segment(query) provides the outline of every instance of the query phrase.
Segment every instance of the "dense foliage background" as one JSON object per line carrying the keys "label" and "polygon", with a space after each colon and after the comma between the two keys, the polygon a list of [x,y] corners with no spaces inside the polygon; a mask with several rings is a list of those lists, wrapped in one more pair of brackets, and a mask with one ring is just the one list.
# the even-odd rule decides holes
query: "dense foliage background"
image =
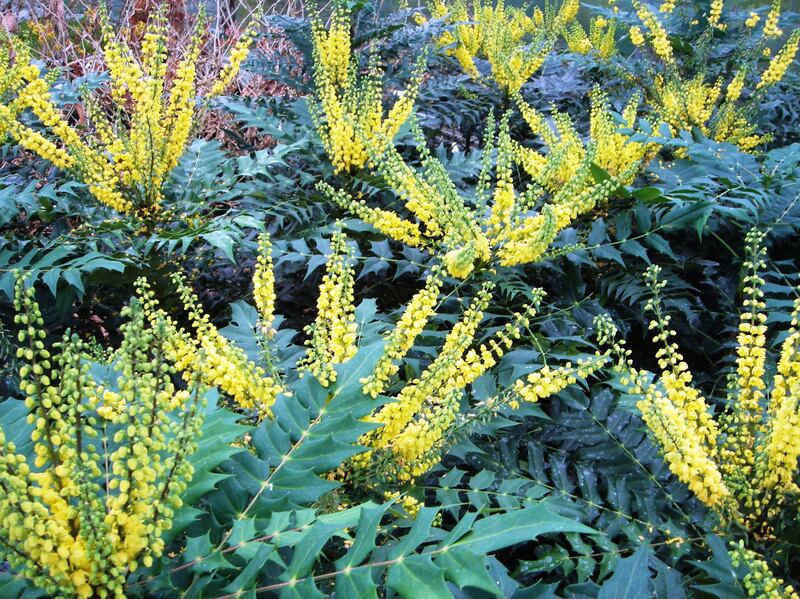
{"label": "dense foliage background", "polygon": [[[440,164],[470,210],[478,214],[484,163],[499,160],[500,147],[483,151],[495,122],[514,142],[551,156],[558,153],[521,117],[520,99],[549,119],[563,112],[582,141],[591,138],[592,89],[599,84],[630,143],[654,144],[629,180],[614,179],[606,196],[563,226],[536,260],[509,265],[477,260],[466,277],[444,268],[435,312],[403,358],[385,393],[374,399],[360,389],[382,352],[381,342],[451,248],[444,243],[413,248],[369,225],[317,185],[322,181],[375,207],[409,213],[389,177],[373,162],[349,170],[336,168],[309,102],[319,90],[310,13],[326,20],[332,8],[277,4],[256,15],[255,40],[238,76],[221,95],[197,102],[189,142],[163,185],[164,215],[157,223],[98,203],[86,182],[16,143],[0,120],[0,394],[0,427],[29,456],[37,418],[26,419],[25,329],[14,287],[21,275],[38,300],[48,348],[68,332],[81,338],[95,383],[122,393],[122,356],[108,362],[111,349],[127,345],[128,306],[144,276],[160,307],[189,332],[199,328],[181,290],[192,293],[215,327],[251,360],[281,372],[285,386],[266,418],[236,402],[224,384],[208,386],[197,446],[188,458],[194,468],[160,555],[125,574],[123,597],[319,596],[657,598],[787,596],[800,582],[797,488],[787,494],[779,526],[757,533],[709,508],[675,475],[643,421],[637,394],[612,362],[535,403],[512,401],[514,382],[531,373],[592,357],[605,348],[597,343],[596,315],[610,314],[636,368],[661,373],[651,336],[647,270],[658,264],[663,304],[694,382],[717,415],[729,404],[726,389],[735,365],[750,230],[763,231],[767,372],[773,374],[798,295],[800,203],[800,82],[793,53],[784,76],[762,93],[756,83],[770,61],[744,23],[755,12],[763,25],[773,6],[726,3],[720,28],[706,24],[713,4],[696,0],[659,14],[685,76],[726,87],[738,65],[752,59],[741,117],[762,137],[752,146],[702,126],[675,127],[655,107],[654,82],[663,63],[650,44],[633,44],[631,26],[647,31],[634,5],[581,5],[575,21],[589,33],[598,16],[616,22],[612,52],[604,57],[597,39],[585,48],[558,30],[543,62],[515,93],[497,82],[497,67],[477,56],[478,77],[465,72],[444,36],[458,25],[430,7],[348,2],[353,54],[364,72],[372,55],[383,71],[381,95],[387,107],[418,84],[412,116],[401,125],[392,143],[405,163],[423,171],[420,143]],[[492,290],[473,343],[483,343],[538,300],[538,307],[494,366],[458,391],[458,413],[435,452],[435,465],[412,477],[395,477],[377,457],[372,467],[355,468],[373,412],[423,372],[441,350],[446,333],[485,288]],[[97,6],[68,1],[8,5],[2,26],[32,49],[33,61],[47,74],[51,100],[77,128],[87,121],[86,93],[107,86]],[[338,230],[348,235],[359,352],[336,366],[336,380],[325,386],[294,368],[318,313],[318,300]],[[208,5],[197,81],[211,82],[256,6]],[[265,339],[252,289],[265,231],[270,234],[275,300],[275,334]],[[156,2],[107,6],[118,35],[137,41]],[[198,6],[174,1],[165,12],[172,45],[190,44]],[[0,597],[46,597],[3,552]],[[760,555],[785,588],[772,591],[753,582],[754,561],[736,560],[730,542],[741,540]],[[782,37],[769,43],[773,57],[797,29],[796,5],[782,6]],[[585,167],[591,187],[618,176],[589,155]],[[543,182],[515,163],[512,180],[518,188]],[[634,92],[644,99],[632,124],[620,117]],[[19,507],[0,508],[3,520]]]}

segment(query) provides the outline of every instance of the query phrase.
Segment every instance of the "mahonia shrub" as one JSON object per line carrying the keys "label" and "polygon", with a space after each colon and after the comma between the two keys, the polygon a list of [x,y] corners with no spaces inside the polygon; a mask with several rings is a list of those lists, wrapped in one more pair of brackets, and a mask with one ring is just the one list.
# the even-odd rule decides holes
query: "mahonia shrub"
{"label": "mahonia shrub", "polygon": [[399,93],[392,106],[385,113],[383,99],[383,74],[378,65],[378,53],[370,51],[366,72],[361,73],[357,51],[352,47],[350,10],[341,0],[334,3],[327,27],[318,12],[314,12],[311,21],[311,33],[313,48],[313,75],[316,95],[308,100],[314,125],[335,171],[347,173],[362,168],[368,163],[367,143],[373,136],[393,138],[410,115],[422,80],[425,57],[424,53],[415,68],[407,88]]}
{"label": "mahonia shrub", "polygon": [[[655,116],[668,125],[672,133],[697,129],[712,140],[734,143],[746,152],[769,140],[766,136],[758,134],[754,118],[767,90],[782,80],[794,60],[800,41],[800,30],[793,31],[779,51],[770,59],[766,67],[757,74],[760,58],[771,56],[770,44],[784,33],[779,28],[780,0],[775,0],[765,20],[760,34],[756,34],[760,19],[755,12],[745,22],[734,53],[729,60],[730,69],[717,76],[711,73],[715,34],[729,26],[722,19],[722,0],[713,0],[707,19],[707,27],[693,44],[694,50],[691,58],[682,59],[676,56],[669,34],[657,12],[640,0],[636,0],[633,6],[642,25],[631,28],[630,38],[634,45],[649,48],[655,59],[644,86],[649,104]],[[670,13],[675,3],[665,2],[661,7],[661,13]]]}
{"label": "mahonia shrub", "polygon": [[[641,94],[634,93],[620,115],[612,112],[608,96],[596,86],[590,94],[591,104],[589,133],[588,140],[584,141],[567,114],[556,110],[552,114],[552,120],[528,104],[521,96],[517,96],[517,104],[524,119],[532,131],[548,150],[546,154],[524,146],[517,142],[512,142],[516,160],[538,184],[552,191],[556,191],[570,180],[586,158],[589,146],[593,147],[593,162],[611,176],[620,177],[623,184],[631,184],[638,173],[637,167],[644,167],[659,150],[658,143],[632,140],[637,119],[637,112],[641,103]],[[591,181],[586,181],[585,188],[591,186]]]}
{"label": "mahonia shrub", "polygon": [[73,124],[56,104],[49,91],[51,80],[32,61],[30,49],[18,38],[5,42],[0,50],[0,64],[5,75],[0,83],[0,138],[8,138],[62,169],[68,171],[85,184],[94,198],[117,211],[150,221],[166,218],[163,202],[163,186],[190,141],[200,97],[204,102],[222,93],[236,75],[254,36],[252,26],[243,33],[232,50],[228,61],[206,92],[201,95],[196,82],[196,67],[203,44],[204,14],[198,17],[193,36],[186,47],[180,50],[171,46],[164,4],[150,15],[139,49],[119,39],[106,12],[102,13],[102,57],[111,82],[97,93],[87,94],[82,103],[87,120],[86,124]]}
{"label": "mahonia shrub", "polygon": [[[504,0],[498,0],[494,5],[489,2],[457,0],[447,4],[442,0],[437,0],[429,4],[429,12],[433,18],[443,18],[448,29],[434,41],[446,54],[455,58],[466,74],[477,80],[483,79],[475,60],[482,59],[488,61],[491,71],[490,79],[495,82],[502,91],[508,94],[515,94],[542,65],[553,47],[556,34],[576,18],[579,7],[579,0],[566,0],[557,11],[549,2],[543,10],[537,6],[530,17],[523,9],[506,6]],[[423,24],[427,19],[419,12],[416,20]]]}
{"label": "mahonia shrub", "polygon": [[[387,138],[369,147],[375,167],[400,199],[411,218],[393,211],[368,205],[366,201],[321,182],[318,186],[331,200],[350,211],[388,237],[413,247],[427,248],[441,255],[448,271],[453,277],[466,278],[478,267],[494,264],[505,266],[535,262],[542,258],[558,234],[579,216],[588,212],[603,202],[637,171],[639,162],[635,160],[624,170],[598,182],[593,180],[591,167],[596,155],[596,145],[591,143],[569,178],[552,193],[536,181],[529,183],[521,194],[514,189],[513,169],[520,147],[512,142],[506,116],[498,129],[491,123],[487,129],[483,151],[483,167],[473,194],[464,194],[456,187],[444,165],[429,153],[422,131],[414,124],[420,168],[411,167]],[[551,172],[560,167],[563,156],[558,152],[544,159],[550,163],[539,174],[541,180],[549,180]]]}
{"label": "mahonia shrub", "polygon": [[121,329],[122,342],[106,366],[118,375],[109,378],[109,383],[99,382],[91,368],[89,347],[76,336],[67,335],[51,350],[46,349],[44,323],[32,289],[17,281],[14,304],[19,328],[20,389],[25,396],[31,444],[18,447],[9,437],[20,439],[18,431],[0,430],[0,558],[52,597],[125,597],[125,578],[140,566],[150,567],[165,549],[162,533],[170,530],[183,493],[194,472],[188,458],[195,449],[203,418],[204,386],[192,379],[184,389],[173,383],[174,367],[163,359],[167,331],[162,327],[148,327],[142,306],[135,300],[122,312],[128,319]]}
{"label": "mahonia shrub", "polygon": [[[450,433],[474,420],[492,417],[502,406],[515,405],[521,400],[536,402],[591,374],[605,362],[606,354],[551,369],[546,367],[517,382],[509,394],[463,414],[462,398],[468,386],[494,366],[518,338],[537,308],[533,304],[513,316],[510,322],[478,344],[481,321],[490,302],[494,283],[486,281],[450,331],[430,364],[414,380],[399,380],[400,366],[417,339],[438,312],[440,292],[444,282],[443,267],[435,265],[420,290],[409,300],[397,322],[380,340],[383,346],[372,370],[358,381],[364,394],[377,400],[374,413],[364,419],[378,427],[359,442],[370,450],[353,459],[346,477],[368,480],[367,472],[380,474],[381,481],[391,484],[406,482],[424,473],[437,463],[442,450],[448,446]],[[363,338],[355,318],[352,252],[342,231],[333,232],[325,273],[320,284],[315,321],[305,328],[307,352],[292,365],[278,369],[275,352],[269,348],[274,314],[274,293],[269,244],[265,235],[260,242],[261,253],[254,276],[254,297],[260,320],[255,330],[267,366],[254,364],[240,347],[227,340],[203,313],[198,301],[179,277],[175,278],[193,330],[180,328],[160,306],[144,280],[139,283],[140,302],[149,320],[168,332],[164,355],[189,380],[198,380],[227,394],[237,406],[257,419],[272,418],[271,408],[280,395],[291,396],[293,381],[311,374],[325,389],[337,382],[337,367],[355,358],[361,346],[377,341],[371,337]],[[538,302],[542,292],[533,293]]]}
{"label": "mahonia shrub", "polygon": [[[800,314],[800,299],[795,302],[789,330],[776,361],[774,376],[768,378],[767,332],[763,284],[758,272],[765,266],[762,232],[751,231],[748,241],[743,310],[740,319],[735,373],[730,376],[726,399],[720,413],[715,416],[710,403],[693,383],[693,376],[672,338],[676,335],[661,304],[660,293],[666,283],[659,280],[659,268],[655,265],[647,271],[647,283],[654,296],[645,306],[653,316],[650,327],[655,333],[653,340],[659,348],[656,355],[661,372],[655,379],[634,367],[622,342],[616,342],[617,367],[623,374],[623,380],[640,399],[636,405],[671,470],[715,514],[730,533],[746,532],[748,546],[736,545],[731,551],[734,561],[747,565],[753,574],[744,580],[750,596],[798,597],[790,587],[783,587],[781,580],[769,573],[768,559],[757,552],[787,539],[785,526],[790,526],[797,513],[797,467],[800,454],[800,427],[797,420],[800,403],[800,331],[797,327]],[[607,342],[613,335],[613,325],[600,321],[601,339]]]}

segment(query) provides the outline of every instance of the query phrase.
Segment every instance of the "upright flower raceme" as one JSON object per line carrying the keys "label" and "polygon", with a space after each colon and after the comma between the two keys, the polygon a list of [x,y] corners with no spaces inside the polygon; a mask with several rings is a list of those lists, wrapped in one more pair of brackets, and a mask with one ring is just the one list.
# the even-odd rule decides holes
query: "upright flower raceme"
{"label": "upright flower raceme", "polygon": [[[139,49],[119,39],[106,13],[102,13],[102,54],[110,79],[108,87],[114,110],[106,111],[95,96],[87,94],[83,102],[90,126],[80,128],[69,123],[50,95],[48,81],[31,61],[30,52],[20,40],[13,40],[0,53],[0,62],[6,75],[0,85],[0,133],[62,169],[68,170],[87,185],[89,192],[99,201],[115,210],[149,220],[161,219],[164,183],[182,155],[190,139],[198,104],[196,68],[201,49],[205,18],[201,13],[190,41],[182,51],[172,48],[164,9],[162,5],[150,16]],[[252,40],[254,28],[251,24],[234,48],[229,62],[203,98],[207,99],[222,92],[236,74]],[[36,117],[44,130],[33,129],[24,117],[29,113]]]}
{"label": "upright flower raceme", "polygon": [[630,184],[638,172],[638,167],[644,167],[660,148],[657,144],[629,140],[631,135],[621,132],[623,128],[634,129],[641,100],[641,94],[634,94],[619,116],[612,113],[607,96],[598,88],[594,88],[590,94],[591,102],[590,125],[588,144],[583,141],[567,114],[555,111],[551,120],[526,103],[521,97],[517,97],[517,104],[524,119],[532,131],[548,149],[547,155],[513,142],[515,158],[534,180],[542,186],[555,191],[567,183],[586,158],[590,144],[594,149],[594,163],[608,173],[621,179],[624,184]]}
{"label": "upright flower raceme", "polygon": [[44,347],[43,322],[31,288],[26,290],[20,280],[16,288],[16,321],[20,328],[21,387],[31,423],[34,459],[28,459],[0,429],[0,557],[50,596],[70,598],[109,597],[124,599],[126,575],[142,565],[149,567],[165,548],[162,533],[170,529],[193,469],[188,459],[196,446],[202,420],[203,386],[191,379],[185,389],[176,388],[172,380],[173,369],[163,362],[163,346],[168,332],[160,326],[148,327],[141,305],[135,300],[123,313],[129,320],[122,328],[122,343],[107,366],[119,373],[112,382],[114,391],[99,385],[90,373],[88,350],[78,338],[67,335],[52,352]]}
{"label": "upright flower raceme", "polygon": [[[354,213],[386,235],[412,246],[429,248],[441,254],[447,271],[454,277],[465,278],[477,268],[492,264],[511,265],[534,262],[542,258],[557,234],[579,216],[588,212],[607,199],[638,166],[635,162],[630,168],[599,183],[591,181],[590,166],[596,151],[590,148],[569,179],[551,192],[535,180],[522,194],[515,191],[512,174],[516,148],[510,138],[507,121],[503,120],[497,136],[493,125],[488,128],[484,146],[484,167],[474,194],[478,202],[473,206],[461,194],[444,167],[427,149],[421,131],[415,126],[421,167],[411,167],[386,138],[368,147],[376,168],[402,201],[408,215],[368,205],[364,200],[322,184],[320,188],[335,202]],[[556,170],[562,154],[542,159],[552,163],[545,171]],[[545,193],[553,193],[548,201],[541,201]]]}
{"label": "upright flower raceme", "polygon": [[355,318],[354,297],[354,271],[351,262],[352,250],[348,247],[346,237],[341,231],[336,231],[331,240],[331,253],[326,264],[326,272],[320,285],[317,303],[317,315],[313,324],[306,327],[308,349],[305,358],[297,365],[302,369],[310,371],[324,387],[336,380],[335,365],[345,362],[354,356],[357,350],[356,344],[358,328]]}
{"label": "upright flower raceme", "polygon": [[514,94],[541,67],[553,46],[555,35],[575,19],[578,7],[578,0],[567,0],[557,12],[548,5],[544,11],[537,7],[531,17],[523,10],[506,6],[504,0],[499,0],[494,4],[477,0],[456,0],[450,3],[438,1],[428,5],[432,17],[443,18],[451,28],[437,39],[437,45],[446,48],[445,52],[455,58],[466,73],[475,79],[481,79],[482,75],[476,65],[476,59],[486,59],[491,69],[491,78],[505,93]]}
{"label": "upright flower raceme", "polygon": [[361,73],[357,54],[351,46],[350,13],[343,3],[336,0],[327,28],[318,13],[312,17],[313,71],[316,95],[308,101],[316,129],[336,172],[350,172],[364,167],[368,160],[366,145],[375,136],[392,138],[410,115],[422,80],[423,54],[415,69],[408,87],[400,92],[388,112],[384,112],[382,74],[377,63],[377,53],[371,52],[366,73]]}
{"label": "upright flower raceme", "polygon": [[717,419],[712,416],[710,404],[692,383],[692,375],[672,339],[675,335],[661,306],[660,297],[664,284],[658,277],[659,269],[653,266],[648,272],[648,283],[654,295],[646,307],[654,316],[650,329],[656,330],[654,342],[661,347],[656,354],[662,373],[653,381],[647,374],[632,367],[621,347],[617,346],[618,364],[635,392],[642,396],[638,406],[652,434],[674,474],[687,485],[700,500],[718,513],[723,520],[737,522],[759,538],[770,538],[780,524],[782,511],[796,509],[793,498],[798,489],[796,481],[798,458],[800,454],[800,333],[797,329],[800,300],[796,302],[787,336],[781,346],[776,373],[770,382],[767,376],[766,318],[762,287],[764,283],[758,273],[764,266],[763,234],[752,232],[748,235],[748,258],[746,265],[744,310],[740,318],[735,376],[730,379],[725,410]]}

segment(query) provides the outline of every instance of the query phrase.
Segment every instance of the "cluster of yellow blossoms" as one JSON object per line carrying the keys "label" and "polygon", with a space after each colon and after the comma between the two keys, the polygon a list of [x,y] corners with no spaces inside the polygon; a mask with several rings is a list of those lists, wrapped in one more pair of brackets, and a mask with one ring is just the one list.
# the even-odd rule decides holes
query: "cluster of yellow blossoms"
{"label": "cluster of yellow blossoms", "polygon": [[761,599],[800,599],[800,595],[795,591],[791,585],[786,585],[783,579],[775,577],[770,570],[767,562],[756,552],[745,547],[743,540],[736,543],[732,543],[733,547],[730,551],[731,561],[734,569],[744,565],[748,572],[742,580],[745,591],[749,597],[757,597]]}
{"label": "cluster of yellow blossoms", "polygon": [[800,406],[800,300],[796,301],[788,335],[782,344],[776,373],[770,386],[766,376],[766,320],[763,283],[757,272],[764,267],[763,233],[751,232],[748,236],[744,308],[740,318],[735,376],[729,384],[726,411],[716,419],[712,416],[708,402],[692,383],[692,376],[675,343],[670,339],[675,335],[661,306],[660,293],[665,283],[658,278],[659,267],[651,267],[646,275],[653,297],[645,307],[654,315],[650,328],[656,331],[653,342],[660,347],[656,354],[662,373],[652,382],[647,373],[633,368],[621,343],[616,344],[618,365],[635,392],[642,397],[637,405],[672,471],[705,504],[719,514],[723,521],[742,525],[757,539],[773,538],[784,508],[796,511],[796,505],[787,505],[800,489],[795,481],[800,450],[800,429],[798,425]]}
{"label": "cluster of yellow blossoms", "polygon": [[439,293],[442,283],[441,268],[436,265],[426,280],[424,287],[414,295],[405,308],[401,317],[396,325],[386,337],[386,343],[383,353],[370,375],[361,380],[364,393],[374,397],[385,392],[390,379],[400,369],[397,361],[404,357],[412,347],[415,340],[427,325],[429,320],[435,313],[438,301]]}
{"label": "cluster of yellow blossoms", "polygon": [[[515,191],[512,179],[512,169],[517,149],[510,138],[507,120],[503,119],[497,136],[493,125],[488,126],[484,148],[484,167],[476,191],[477,204],[473,209],[459,192],[443,165],[427,151],[421,132],[416,128],[421,167],[411,167],[387,140],[370,146],[369,150],[377,170],[404,202],[405,207],[415,220],[410,220],[392,211],[369,207],[364,200],[333,189],[323,183],[320,187],[334,202],[355,213],[385,235],[412,246],[430,248],[442,254],[447,271],[454,277],[465,278],[478,266],[485,266],[494,261],[504,266],[534,262],[541,258],[557,235],[575,219],[607,199],[638,167],[638,163],[600,183],[592,182],[590,166],[596,155],[594,144],[590,147],[567,181],[556,189],[549,201],[536,208],[547,189],[534,180],[521,195]],[[561,164],[562,153],[556,152],[543,170],[545,178]],[[490,193],[493,157],[495,149],[494,190]]]}
{"label": "cluster of yellow blossoms", "polygon": [[445,48],[445,52],[455,58],[466,73],[476,80],[482,78],[475,59],[486,59],[491,69],[491,78],[505,93],[514,94],[541,67],[553,46],[555,35],[575,20],[579,7],[579,0],[566,0],[558,10],[547,4],[544,11],[536,7],[531,17],[522,9],[506,7],[504,0],[498,0],[494,5],[475,0],[468,4],[467,0],[455,0],[449,5],[442,0],[436,0],[428,5],[432,17],[443,18],[449,29],[436,40],[437,46]]}
{"label": "cluster of yellow blossoms", "polygon": [[360,74],[358,55],[351,46],[351,26],[349,9],[341,1],[336,0],[327,28],[317,13],[312,17],[313,73],[316,90],[315,98],[309,100],[309,106],[316,130],[336,172],[348,172],[362,168],[367,164],[368,154],[365,145],[375,136],[393,138],[411,113],[422,79],[423,54],[415,70],[408,88],[400,93],[384,118],[382,73],[377,64],[377,54],[371,52],[366,73]]}
{"label": "cluster of yellow blossoms", "polygon": [[[759,58],[763,52],[769,53],[768,42],[782,34],[778,26],[780,14],[780,1],[776,0],[766,18],[762,35],[753,48],[741,43],[734,61],[738,65],[728,80],[723,76],[709,82],[706,69],[690,74],[683,72],[683,67],[675,58],[668,33],[656,14],[643,2],[636,0],[633,5],[647,33],[650,46],[664,67],[661,72],[656,73],[648,90],[648,101],[658,119],[667,123],[673,133],[697,129],[714,140],[736,144],[743,150],[750,150],[766,141],[768,137],[756,134],[756,126],[752,121],[752,110],[767,89],[781,81],[796,55],[800,44],[800,31],[794,31],[755,81],[751,94],[744,95],[748,78],[755,73]],[[714,0],[708,18],[708,30],[701,38],[701,44],[708,44],[713,38],[713,30],[726,27],[721,21],[723,2]],[[644,44],[644,37],[639,27],[631,27],[630,34],[631,42],[637,46]],[[745,22],[749,29],[755,28],[760,19],[755,12]]]}
{"label": "cluster of yellow blossoms", "polygon": [[[31,60],[30,50],[19,40],[13,40],[0,51],[0,69],[4,74],[0,86],[0,138],[8,137],[60,168],[70,170],[87,185],[90,193],[99,201],[115,210],[149,220],[160,218],[164,182],[177,163],[189,140],[196,109],[196,66],[202,46],[201,38],[205,22],[203,15],[198,18],[194,34],[182,54],[170,56],[168,27],[163,4],[149,20],[138,52],[118,38],[107,17],[103,14],[103,56],[110,79],[109,91],[114,109],[105,112],[97,98],[87,97],[84,103],[90,126],[73,126],[50,97],[48,80]],[[221,93],[236,74],[252,39],[252,29],[248,29],[233,49],[230,62],[222,71],[205,98]],[[23,117],[29,112],[36,116],[42,127],[33,128]],[[171,63],[175,69],[169,73]]]}
{"label": "cluster of yellow blossoms", "polygon": [[607,59],[613,56],[617,50],[615,35],[617,28],[617,23],[616,19],[597,16],[590,20],[588,33],[578,21],[574,21],[563,28],[562,34],[568,46],[571,51],[585,55],[592,53],[602,59]]}
{"label": "cluster of yellow blossoms", "polygon": [[152,290],[144,279],[137,280],[137,293],[145,313],[152,324],[162,327],[170,333],[165,345],[165,357],[182,375],[185,380],[197,379],[209,386],[215,386],[232,398],[240,408],[253,412],[260,419],[271,416],[270,408],[279,394],[284,391],[282,384],[276,373],[266,371],[249,360],[245,352],[225,338],[204,312],[200,303],[181,277],[176,275],[173,280],[179,291],[182,303],[193,329],[190,333],[179,326],[159,305]]}
{"label": "cluster of yellow blossoms", "polygon": [[632,96],[619,118],[612,112],[606,94],[596,87],[590,94],[591,102],[590,126],[588,143],[584,142],[572,123],[568,115],[559,111],[554,111],[551,124],[546,116],[526,103],[521,97],[517,96],[517,104],[524,119],[534,133],[548,149],[547,155],[514,142],[514,149],[516,160],[538,184],[554,192],[569,182],[573,175],[584,161],[592,147],[594,163],[611,175],[619,178],[623,184],[630,184],[634,179],[640,166],[644,166],[659,150],[658,144],[630,141],[630,136],[619,129],[635,129],[641,97],[638,93]]}
{"label": "cluster of yellow blossoms", "polygon": [[[361,442],[371,450],[354,458],[356,468],[377,467],[385,480],[399,482],[408,481],[424,473],[439,460],[440,452],[461,414],[460,404],[466,387],[494,366],[520,336],[520,330],[528,325],[543,294],[540,290],[534,290],[534,302],[498,331],[477,346],[473,347],[484,312],[490,301],[493,284],[487,281],[480,289],[471,303],[448,334],[432,362],[414,379],[405,383],[391,400],[370,417],[370,421],[380,424],[380,428],[366,435]],[[551,370],[545,367],[523,379],[518,380],[506,403],[515,408],[520,398],[531,403],[550,396],[598,369],[606,360],[606,354],[599,354],[594,358]],[[424,288],[412,299],[389,339],[379,364],[385,360],[391,364],[406,354],[432,312],[431,301],[432,287],[438,285],[438,272],[433,272]],[[365,392],[375,393],[375,379],[371,376],[363,380]],[[408,340],[401,349],[392,341],[393,337]],[[388,378],[381,373],[377,374],[383,389]],[[495,411],[502,404],[495,402],[491,407]]]}
{"label": "cluster of yellow blossoms", "polygon": [[24,365],[20,368],[21,387],[29,413],[35,457],[32,464],[0,430],[0,556],[50,596],[69,598],[109,597],[124,598],[125,577],[140,565],[149,566],[164,550],[163,532],[172,528],[172,519],[194,470],[187,458],[195,449],[202,419],[202,386],[191,380],[188,389],[178,390],[172,382],[173,370],[160,359],[168,331],[159,327],[148,327],[141,306],[135,301],[123,312],[129,319],[122,329],[123,341],[109,363],[119,375],[110,390],[97,385],[89,372],[87,349],[77,337],[65,336],[55,355],[44,347],[43,321],[32,290],[17,282],[14,319],[20,327],[18,356]]}
{"label": "cluster of yellow blossoms", "polygon": [[354,295],[354,270],[351,263],[352,251],[347,244],[346,236],[338,229],[333,235],[331,241],[331,253],[327,261],[325,274],[320,285],[317,303],[317,315],[314,322],[306,327],[308,352],[298,364],[298,369],[310,371],[324,387],[337,380],[334,365],[344,363],[357,353],[358,326],[355,320]]}

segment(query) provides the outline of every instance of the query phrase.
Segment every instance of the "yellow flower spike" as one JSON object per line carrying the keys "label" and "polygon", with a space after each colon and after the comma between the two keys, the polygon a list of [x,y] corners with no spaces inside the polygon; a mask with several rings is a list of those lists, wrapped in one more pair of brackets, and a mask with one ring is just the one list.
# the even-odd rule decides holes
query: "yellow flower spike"
{"label": "yellow flower spike", "polygon": [[747,236],[747,250],[744,309],[740,317],[735,375],[730,377],[726,406],[720,417],[714,417],[708,403],[692,383],[692,375],[672,339],[675,335],[663,310],[660,296],[665,284],[659,277],[659,269],[654,266],[648,270],[646,281],[653,295],[644,308],[653,315],[651,326],[660,372],[652,382],[647,374],[634,368],[622,343],[615,341],[613,328],[597,320],[598,339],[617,356],[615,368],[620,371],[631,391],[641,397],[637,405],[672,471],[704,503],[711,508],[726,522],[741,525],[756,539],[774,534],[773,525],[787,506],[787,498],[799,492],[795,482],[800,451],[800,334],[797,329],[800,312],[800,301],[796,302],[788,335],[782,345],[776,373],[770,385],[766,375],[766,318],[762,287],[764,282],[757,273],[765,266],[762,232],[751,231]]}
{"label": "yellow flower spike", "polygon": [[651,40],[651,44],[655,52],[665,63],[669,65],[674,63],[672,47],[665,29],[656,16],[647,5],[638,0],[634,0],[633,6],[639,18],[649,33]]}
{"label": "yellow flower spike", "polygon": [[275,316],[275,282],[272,257],[271,242],[268,234],[264,233],[259,237],[258,246],[259,252],[256,261],[256,267],[253,276],[254,300],[259,313],[259,325],[268,338],[274,335],[273,323]]}
{"label": "yellow flower spike", "polygon": [[402,315],[396,325],[386,336],[386,344],[382,354],[371,374],[360,381],[363,386],[364,393],[375,397],[384,392],[391,378],[400,369],[397,361],[403,358],[411,348],[415,340],[425,327],[435,311],[442,282],[441,271],[439,267],[434,267],[429,275],[423,288],[414,295],[405,308]]}
{"label": "yellow flower spike", "polygon": [[207,94],[205,98],[213,98],[222,94],[231,84],[239,72],[242,64],[248,55],[258,27],[263,17],[263,11],[259,7],[251,16],[250,23],[240,35],[229,55],[227,63],[219,73]]}
{"label": "yellow flower spike", "polygon": [[642,46],[645,42],[644,36],[639,26],[631,26],[629,30],[629,36],[631,43],[635,46]]}
{"label": "yellow flower spike", "polygon": [[763,35],[766,40],[779,37],[782,35],[782,31],[779,27],[779,21],[781,10],[781,0],[773,0],[771,7],[764,24]]}
{"label": "yellow flower spike", "polygon": [[331,252],[326,265],[326,272],[320,285],[317,303],[317,315],[313,324],[306,327],[305,331],[309,336],[306,343],[308,349],[305,356],[298,364],[298,369],[311,373],[324,387],[337,380],[334,366],[350,359],[356,354],[358,326],[355,320],[354,295],[354,270],[351,263],[352,251],[347,244],[347,238],[341,230],[336,230],[331,239]]}
{"label": "yellow flower spike", "polygon": [[[0,557],[50,597],[124,597],[126,576],[141,564],[148,564],[163,551],[162,533],[171,527],[173,506],[192,474],[192,464],[185,458],[194,450],[202,421],[201,402],[202,388],[194,384],[178,394],[172,382],[173,370],[161,363],[160,348],[166,333],[161,327],[146,328],[144,314],[136,301],[123,311],[122,343],[110,362],[119,374],[116,381],[120,393],[109,393],[91,380],[85,345],[76,337],[65,336],[51,351],[44,348],[45,331],[32,289],[25,289],[20,279],[15,287],[15,321],[19,324],[23,355],[29,362],[20,372],[28,397],[26,402],[34,428],[34,470],[0,429],[0,486],[5,490],[0,500]],[[114,450],[106,448],[104,436],[106,423],[118,430],[114,439],[126,442]],[[93,409],[111,421],[98,423],[93,415]],[[185,399],[181,405],[172,403],[176,394]],[[110,396],[117,406],[104,404]],[[182,413],[167,417],[174,409]],[[125,409],[117,409],[124,398]]]}
{"label": "yellow flower spike", "polygon": [[767,88],[781,81],[789,67],[793,62],[800,45],[800,30],[795,30],[781,49],[771,60],[767,68],[756,85],[756,89]]}
{"label": "yellow flower spike", "polygon": [[365,201],[354,199],[342,190],[335,190],[325,182],[319,182],[317,186],[328,198],[344,209],[348,210],[386,236],[413,247],[422,247],[426,244],[422,232],[417,224],[402,218],[394,212],[368,206]]}
{"label": "yellow flower spike", "polygon": [[492,413],[504,404],[515,407],[520,397],[530,401],[537,401],[560,391],[580,378],[588,377],[608,360],[607,353],[560,367],[553,372],[546,368],[528,377],[526,384],[519,380],[516,388],[501,399],[495,398],[478,404],[474,409],[462,414],[460,406],[464,390],[479,377],[493,367],[520,336],[521,329],[527,326],[543,295],[541,290],[532,290],[533,300],[528,308],[477,347],[472,346],[492,288],[487,282],[450,332],[433,362],[415,379],[406,384],[398,393],[394,402],[384,405],[370,420],[384,425],[363,437],[362,443],[372,448],[368,455],[360,456],[353,463],[358,468],[369,467],[370,457],[379,453],[390,456],[389,462],[381,461],[381,476],[395,482],[409,481],[423,474],[438,461],[442,448],[453,433],[453,429],[485,413]]}
{"label": "yellow flower spike", "polygon": [[724,24],[720,24],[720,21],[723,9],[723,0],[712,0],[710,7],[710,11],[708,17],[708,23],[710,27],[721,29],[725,28]]}
{"label": "yellow flower spike", "polygon": [[745,26],[750,29],[754,28],[760,20],[760,16],[755,12],[751,11],[748,17],[745,22]]}
{"label": "yellow flower spike", "polygon": [[407,88],[401,92],[384,118],[383,95],[383,78],[375,51],[371,49],[367,73],[360,75],[357,55],[351,46],[350,13],[343,3],[336,1],[327,29],[315,9],[312,19],[313,74],[316,91],[314,99],[310,101],[309,106],[315,128],[336,172],[350,172],[365,167],[369,158],[368,146],[377,138],[391,139],[410,115],[422,82],[423,68],[426,58],[424,54],[419,58]]}

